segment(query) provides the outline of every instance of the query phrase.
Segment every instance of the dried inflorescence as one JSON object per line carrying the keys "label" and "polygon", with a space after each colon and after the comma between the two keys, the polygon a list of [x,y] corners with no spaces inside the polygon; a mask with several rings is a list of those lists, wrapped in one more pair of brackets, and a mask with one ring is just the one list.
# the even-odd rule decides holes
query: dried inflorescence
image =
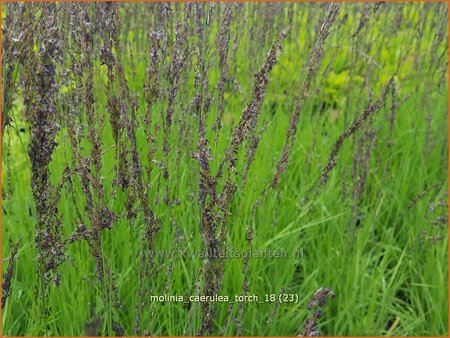
{"label": "dried inflorescence", "polygon": [[220,79],[217,85],[218,93],[218,112],[216,120],[213,129],[220,130],[222,126],[222,120],[225,106],[224,103],[225,86],[226,86],[228,79],[228,75],[229,67],[228,63],[229,51],[229,44],[231,36],[230,33],[230,27],[231,21],[233,17],[233,4],[224,3],[223,5],[217,43],[218,47],[219,57]]}
{"label": "dried inflorescence", "polygon": [[36,207],[36,215],[37,221],[35,235],[35,242],[38,250],[39,274],[46,289],[52,279],[57,286],[59,282],[58,267],[65,259],[65,247],[62,235],[60,218],[58,214],[57,206],[59,193],[58,188],[53,186],[50,180],[49,166],[56,144],[55,140],[58,129],[56,118],[57,114],[57,93],[58,87],[55,70],[56,65],[61,61],[60,38],[56,23],[56,4],[35,4],[27,7],[22,13],[22,19],[30,23],[36,10],[41,15],[36,26],[35,39],[40,42],[40,47],[36,50],[32,49],[33,36],[28,35],[24,37],[29,44],[23,51],[24,72],[25,76],[21,79],[27,118],[30,126],[30,143],[28,152],[31,164],[31,185]]}
{"label": "dried inflorescence", "polygon": [[14,272],[15,266],[15,264],[18,258],[18,253],[20,242],[18,241],[12,249],[11,252],[9,259],[8,266],[6,272],[6,273],[2,278],[3,282],[2,283],[2,296],[1,305],[2,309],[4,309],[6,302],[6,301],[10,294],[11,290],[11,284]]}
{"label": "dried inflorescence", "polygon": [[288,128],[286,132],[285,141],[281,155],[278,163],[276,172],[271,183],[271,187],[275,188],[278,184],[281,177],[287,169],[290,153],[296,138],[298,123],[305,99],[315,78],[323,56],[323,51],[325,42],[336,19],[340,11],[341,3],[331,3],[327,14],[320,28],[315,46],[310,55],[306,72],[306,76],[302,84],[300,92],[295,101],[295,109],[290,118]]}
{"label": "dried inflorescence", "polygon": [[379,2],[372,4],[368,3],[364,4],[363,8],[361,12],[361,17],[356,31],[352,34],[352,38],[353,38],[357,37],[366,25],[370,18],[371,14],[375,14],[379,9],[383,2]]}
{"label": "dried inflorescence", "polygon": [[[353,164],[352,177],[354,178],[353,189],[353,214],[357,224],[361,222],[361,217],[359,207],[364,192],[369,169],[369,162],[376,144],[376,133],[373,126],[373,117],[370,117],[365,125],[361,127],[359,138],[355,141],[356,145],[353,157]],[[368,84],[368,76],[366,76],[366,85],[368,93],[368,98],[366,107],[369,107],[372,101],[372,92]]]}
{"label": "dried inflorescence", "polygon": [[[78,213],[78,225],[69,238],[66,243],[73,243],[79,240],[87,241],[90,253],[95,261],[95,269],[99,284],[103,293],[106,306],[119,307],[118,291],[114,275],[102,249],[102,233],[107,230],[111,230],[118,217],[107,205],[105,198],[105,188],[102,173],[103,142],[102,133],[105,123],[105,117],[96,112],[94,90],[94,69],[93,60],[100,55],[105,57],[105,49],[99,50],[95,48],[93,34],[96,28],[91,16],[91,5],[75,3],[63,8],[68,12],[73,26],[78,28],[72,31],[71,48],[71,54],[68,60],[70,67],[68,74],[74,81],[76,85],[69,94],[68,101],[70,111],[65,118],[64,122],[67,126],[68,134],[73,155],[73,167],[70,171],[70,175],[79,177],[82,191],[86,202],[84,206],[87,216],[86,220]],[[88,155],[84,154],[82,142],[88,141],[91,147]],[[86,121],[86,130],[78,127],[79,121]],[[107,10],[113,8],[108,6]]]}
{"label": "dried inflorescence", "polygon": [[[201,209],[201,231],[207,251],[213,253],[212,258],[208,259],[204,268],[205,295],[213,295],[219,291],[224,270],[223,265],[223,253],[226,248],[226,226],[229,215],[229,209],[238,187],[233,181],[239,147],[247,140],[249,132],[253,130],[256,126],[268,83],[270,74],[277,60],[277,54],[282,42],[287,37],[287,33],[284,29],[273,44],[261,69],[255,75],[251,99],[243,111],[239,121],[233,132],[231,141],[220,164],[218,171],[215,176],[211,176],[209,165],[210,156],[205,135],[204,118],[199,118],[199,142],[197,156],[200,170],[199,189],[199,201]],[[199,334],[211,333],[213,329],[213,323],[215,315],[215,304],[202,303],[203,322]],[[224,179],[222,191],[217,191],[217,182],[223,177],[225,163],[227,167],[227,175]]]}
{"label": "dried inflorescence", "polygon": [[287,30],[282,30],[279,34],[268,53],[265,61],[260,70],[255,74],[254,78],[251,99],[243,110],[238,123],[233,132],[230,144],[226,150],[225,155],[220,164],[218,171],[216,175],[216,179],[220,178],[223,173],[225,163],[229,171],[233,172],[236,164],[239,147],[247,140],[249,132],[255,129],[263,102],[270,77],[270,73],[277,62],[278,51],[281,49],[283,40],[287,37]]}
{"label": "dried inflorescence", "polygon": [[[353,138],[353,171],[343,163],[345,196],[352,198],[354,218],[359,219],[361,212],[375,148],[382,132],[389,149],[394,150],[394,138],[405,86],[392,78],[383,89],[379,100],[372,100],[372,90],[377,91],[374,66],[389,69],[377,63],[386,45],[375,46],[374,42],[383,41],[382,29],[373,36],[367,36],[381,4],[362,5],[355,11],[345,11],[339,20],[341,3],[323,4],[316,8],[311,4],[280,4],[155,3],[136,6],[108,3],[9,4],[4,27],[4,67],[3,130],[17,116],[13,100],[23,101],[30,128],[29,151],[32,191],[36,207],[36,244],[38,267],[37,295],[46,321],[52,305],[46,304],[50,282],[62,283],[57,270],[67,258],[67,248],[83,246],[90,252],[96,296],[92,310],[105,309],[102,317],[86,324],[86,334],[96,335],[101,328],[119,336],[129,333],[137,335],[154,333],[160,305],[150,300],[153,293],[171,293],[178,275],[177,267],[185,262],[174,257],[160,259],[156,254],[162,242],[181,255],[200,244],[209,257],[184,267],[191,277],[185,293],[212,296],[224,291],[222,286],[227,267],[226,253],[233,216],[249,217],[246,248],[254,248],[254,231],[258,231],[257,213],[264,197],[274,197],[263,207],[276,206],[283,177],[296,150],[297,129],[306,104],[311,104],[312,149],[306,149],[306,172],[313,172],[322,134],[326,143],[329,130],[318,125],[327,123],[328,109],[339,110],[332,118],[333,128],[343,128],[318,178],[307,191],[305,202],[313,202],[342,158],[344,144]],[[230,304],[226,315],[217,304],[205,302],[198,306],[183,304],[189,311],[190,324],[183,328],[188,333],[213,334],[224,317],[223,334],[248,332],[246,303]],[[414,66],[430,69],[437,86],[442,85],[442,74],[433,74],[446,52],[446,12],[441,10],[427,23],[427,12],[421,12],[417,31],[411,30],[413,46],[423,50],[422,32],[436,33],[429,48],[442,50],[423,60],[414,54]],[[133,247],[128,258],[133,263],[123,283],[136,282],[135,295],[123,299],[125,305],[120,310],[116,257],[110,257],[111,237],[126,225]],[[342,49],[337,34],[331,45],[329,35],[336,28],[351,37],[351,66],[344,101],[328,103],[326,90],[332,73],[340,73],[336,64]],[[266,115],[264,103],[274,75],[289,80],[284,74],[297,67],[303,69],[299,90],[291,101],[288,88],[271,97],[276,108]],[[448,219],[444,213],[444,200],[432,200],[425,216],[431,241],[440,239]],[[314,313],[305,323],[303,335],[317,335],[321,307],[333,291],[322,287],[314,295],[308,307]],[[273,169],[264,133],[281,127],[287,110],[288,124],[281,153]],[[249,211],[237,199],[258,184],[259,159],[264,160],[270,181],[264,185],[262,194],[253,194],[257,200]],[[245,295],[250,292],[253,265],[250,256],[242,260],[241,292]],[[17,249],[14,248],[3,282],[3,307],[10,291]],[[199,241],[185,246],[188,225],[181,223],[187,220],[199,225]],[[66,197],[72,218],[63,225],[59,207],[61,196]],[[292,52],[286,65],[274,72],[282,45]],[[429,197],[437,182],[412,199],[407,210]],[[392,105],[385,118],[389,128],[380,128],[377,114],[388,102]],[[369,97],[353,94],[362,72]],[[275,303],[265,322],[267,328],[274,322],[282,307]],[[392,33],[402,27],[405,14],[399,11],[389,29]],[[430,112],[427,127],[427,142],[432,143],[433,122]],[[135,310],[133,323],[122,317],[122,309]],[[312,22],[311,28],[299,39],[302,22]],[[244,103],[242,111],[227,111],[239,100]],[[55,150],[62,150],[65,157],[53,164]],[[182,220],[181,205],[193,215]],[[348,25],[348,15],[362,15]],[[304,59],[296,58],[297,52],[310,54]],[[333,55],[324,59],[329,44]],[[433,156],[431,143],[424,150]],[[244,228],[231,233],[244,236]],[[367,56],[369,65],[357,60]],[[385,162],[384,171],[395,162]],[[89,313],[87,318],[97,318],[97,313]],[[288,103],[278,105],[280,96]],[[242,93],[248,81],[249,91]]]}
{"label": "dried inflorescence", "polygon": [[307,192],[304,198],[305,202],[310,200],[312,194],[317,195],[322,187],[327,183],[330,173],[337,164],[337,158],[344,144],[344,141],[350,137],[364,125],[370,117],[380,110],[385,106],[388,92],[394,80],[393,76],[383,88],[382,93],[378,100],[368,106],[342,134],[338,137],[328,158],[328,162],[323,168],[319,177]]}
{"label": "dried inflorescence", "polygon": [[113,320],[112,323],[112,330],[114,331],[115,335],[121,337],[121,336],[125,336],[125,330],[122,325]]}
{"label": "dried inflorescence", "polygon": [[307,305],[308,310],[312,311],[311,317],[305,320],[304,325],[302,332],[299,336],[320,336],[321,334],[319,330],[319,321],[323,315],[322,311],[322,307],[326,304],[328,298],[331,298],[335,296],[333,291],[328,288],[318,288],[315,292],[311,298]]}
{"label": "dried inflorescence", "polygon": [[31,30],[29,27],[24,26],[25,21],[21,20],[25,18],[26,6],[20,3],[9,3],[6,9],[7,13],[4,25],[2,29],[3,40],[2,49],[2,62],[5,68],[3,87],[4,96],[2,102],[2,135],[6,126],[10,126],[11,120],[10,111],[12,107],[14,94],[15,94],[18,82],[17,79],[18,69],[21,63],[23,63],[24,59],[23,42],[26,42],[29,37]]}

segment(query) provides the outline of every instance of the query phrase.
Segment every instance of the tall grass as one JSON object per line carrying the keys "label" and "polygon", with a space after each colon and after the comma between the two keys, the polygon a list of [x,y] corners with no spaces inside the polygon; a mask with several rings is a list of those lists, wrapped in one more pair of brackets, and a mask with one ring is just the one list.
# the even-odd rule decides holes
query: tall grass
{"label": "tall grass", "polygon": [[[447,118],[447,4],[441,3],[109,3],[9,3],[3,6],[2,207],[3,264],[2,325],[4,335],[444,335],[448,333],[447,192],[448,136],[445,129]],[[230,301],[217,301],[218,296],[230,296]],[[248,297],[246,301],[235,301],[235,295]],[[259,302],[250,301],[257,294]]]}

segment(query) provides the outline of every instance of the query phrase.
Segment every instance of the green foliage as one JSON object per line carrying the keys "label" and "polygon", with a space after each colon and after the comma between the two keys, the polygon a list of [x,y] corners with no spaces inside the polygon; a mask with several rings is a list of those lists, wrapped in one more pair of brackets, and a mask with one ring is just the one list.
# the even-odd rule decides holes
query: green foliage
{"label": "green foliage", "polygon": [[[252,163],[246,170],[250,138],[239,149],[234,171],[225,169],[238,190],[230,203],[226,239],[227,250],[281,251],[291,255],[301,252],[301,257],[250,259],[246,273],[244,257],[225,259],[220,294],[232,297],[246,293],[259,295],[285,293],[299,295],[298,304],[246,303],[242,311],[237,304],[217,303],[213,335],[236,335],[241,324],[242,335],[299,335],[310,313],[306,304],[319,287],[331,288],[336,296],[325,304],[318,329],[325,335],[448,335],[448,251],[447,220],[447,190],[448,139],[447,130],[447,30],[438,36],[448,12],[446,3],[385,3],[375,11],[375,4],[345,3],[325,45],[323,58],[304,103],[287,170],[276,190],[269,187],[282,151],[289,122],[325,12],[327,4],[311,3],[280,4],[250,3],[233,8],[228,54],[229,74],[224,93],[223,127],[218,131],[212,128],[218,112],[219,53],[217,40],[223,3],[211,10],[211,30],[206,41],[209,50],[204,57],[209,64],[205,91],[212,99],[209,111],[205,112],[206,135],[211,151],[211,173],[216,174],[243,110],[251,98],[254,74],[259,70],[280,30],[290,26],[268,85],[254,133],[261,138]],[[180,78],[170,134],[162,132],[169,94],[152,104],[152,126],[162,127],[154,136],[156,148],[153,161],[147,155],[152,146],[146,137],[147,80],[151,41],[146,34],[163,28],[159,18],[162,4],[119,4],[119,51],[115,45],[111,50],[122,69],[132,97],[128,102],[117,72],[113,83],[99,54],[106,40],[100,30],[93,30],[92,79],[70,72],[70,61],[87,57],[72,42],[75,27],[63,20],[67,8],[58,3],[57,16],[61,41],[68,44],[57,64],[57,144],[48,167],[52,186],[58,186],[67,166],[75,171],[77,160],[70,138],[70,126],[65,119],[71,110],[69,98],[86,82],[92,80],[96,130],[101,136],[101,170],[98,174],[105,189],[104,196],[94,194],[93,202],[111,210],[117,217],[110,230],[100,232],[101,253],[112,274],[99,283],[91,245],[84,239],[66,245],[67,259],[57,268],[61,278],[60,287],[50,284],[46,297],[39,293],[39,250],[35,245],[35,229],[39,219],[31,189],[31,168],[28,153],[31,135],[25,100],[27,61],[12,58],[3,60],[3,83],[13,98],[9,113],[12,123],[3,132],[2,211],[2,258],[7,260],[17,240],[21,240],[10,293],[2,312],[3,335],[85,335],[87,325],[100,317],[97,334],[114,335],[113,320],[124,326],[126,335],[133,335],[137,315],[141,316],[138,334],[165,335],[196,335],[202,323],[201,303],[149,302],[149,295],[201,295],[205,259],[188,257],[204,250],[205,242],[200,228],[199,181],[201,174],[195,156],[200,137],[197,115],[192,107],[198,59],[195,11],[189,19],[186,38],[189,53]],[[114,139],[108,101],[114,95],[130,114],[132,98],[136,98],[136,148],[143,168],[154,166],[150,176],[142,169],[142,176],[152,212],[161,220],[154,244],[154,250],[170,252],[173,256],[155,257],[150,277],[140,286],[141,253],[147,248],[142,238],[147,228],[143,201],[135,202],[135,217],[126,218],[130,191],[116,186],[121,153]],[[80,175],[76,174],[62,188],[57,207],[63,237],[68,240],[80,223],[93,228]],[[377,99],[395,72],[393,88],[387,93],[386,104],[344,143],[328,180],[307,203],[304,198],[318,180],[336,141],[358,116]],[[81,129],[78,148],[82,157],[90,158],[94,146],[88,136],[87,109],[82,95],[77,112],[77,124]],[[175,33],[171,36],[159,69],[163,91],[171,88],[165,72],[174,55]],[[172,30],[183,20],[185,4],[172,4]],[[99,3],[86,6],[93,25],[98,28],[103,18],[96,17]],[[121,306],[113,307],[114,295],[105,291],[116,287]],[[354,36],[366,10],[371,15],[360,32]],[[166,136],[172,149],[165,154],[162,144]],[[131,149],[124,125],[122,141]],[[248,228],[253,229],[252,242],[248,244]],[[40,50],[38,34],[33,54]],[[220,181],[216,189],[222,189],[226,181]],[[170,178],[164,179],[164,165]],[[249,290],[242,288],[247,278]],[[147,291],[142,298],[139,287]],[[170,204],[164,201],[166,190]],[[11,80],[6,76],[11,66]]]}

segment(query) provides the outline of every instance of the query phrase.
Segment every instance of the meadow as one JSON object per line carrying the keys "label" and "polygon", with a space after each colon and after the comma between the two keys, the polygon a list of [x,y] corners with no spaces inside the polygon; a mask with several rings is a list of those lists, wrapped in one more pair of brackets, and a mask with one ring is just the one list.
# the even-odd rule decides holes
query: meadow
{"label": "meadow", "polygon": [[287,335],[292,336],[345,335],[448,336],[448,4],[419,2],[387,3],[204,2],[150,3],[15,2],[2,4],[2,334],[10,336],[99,336]]}

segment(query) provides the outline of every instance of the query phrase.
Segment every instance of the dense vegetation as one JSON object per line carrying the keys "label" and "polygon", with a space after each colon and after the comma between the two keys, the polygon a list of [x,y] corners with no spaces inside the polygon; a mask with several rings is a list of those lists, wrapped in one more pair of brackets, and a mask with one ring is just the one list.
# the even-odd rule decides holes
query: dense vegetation
{"label": "dense vegetation", "polygon": [[[405,335],[448,335],[447,185],[448,149],[447,121],[448,63],[448,3],[26,3],[3,4],[2,179],[3,334],[8,335]],[[245,302],[234,302],[235,295],[248,296]],[[210,301],[228,295],[230,302]]]}

